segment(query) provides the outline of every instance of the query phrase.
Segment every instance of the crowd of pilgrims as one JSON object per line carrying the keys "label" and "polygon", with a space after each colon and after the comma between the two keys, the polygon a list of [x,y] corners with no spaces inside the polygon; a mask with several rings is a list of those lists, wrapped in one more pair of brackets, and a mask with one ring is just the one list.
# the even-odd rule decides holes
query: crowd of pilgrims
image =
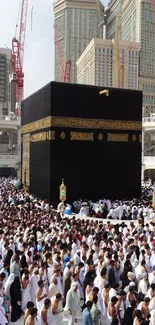
{"label": "crowd of pilgrims", "polygon": [[[143,182],[142,185],[141,197],[139,199],[135,198],[131,200],[124,199],[118,200],[114,199],[112,200],[106,199],[102,199],[96,202],[91,201],[86,199],[84,202],[80,199],[76,201],[71,205],[67,203],[65,209],[64,213],[67,215],[71,215],[74,211],[75,214],[79,214],[81,216],[88,216],[100,218],[114,219],[125,220],[137,220],[138,216],[147,218],[151,220],[155,219],[155,214],[154,210],[151,205],[152,201],[152,194],[155,189],[155,185],[149,179],[146,183]],[[62,212],[61,211],[62,202],[58,206],[58,212]]]}
{"label": "crowd of pilgrims", "polygon": [[[130,221],[113,224],[112,220],[108,221],[89,219],[77,219],[73,216],[67,217],[56,210],[45,201],[40,200],[29,194],[23,189],[17,189],[10,180],[0,179],[0,325],[6,325],[10,321],[15,324],[21,317],[23,325],[62,325],[66,323],[72,325],[77,322],[83,325],[155,325],[155,223],[151,221],[147,222],[143,213],[139,213],[137,223]],[[143,200],[141,204],[142,211],[145,208],[151,209],[149,201],[149,185],[143,191]]]}

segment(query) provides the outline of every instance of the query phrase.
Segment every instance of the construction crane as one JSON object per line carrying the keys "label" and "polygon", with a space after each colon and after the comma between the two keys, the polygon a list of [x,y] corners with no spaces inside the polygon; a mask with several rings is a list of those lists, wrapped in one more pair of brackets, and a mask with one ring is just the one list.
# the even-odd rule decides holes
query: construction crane
{"label": "construction crane", "polygon": [[119,13],[117,13],[116,18],[116,23],[115,40],[115,51],[116,69],[116,76],[115,74],[116,80],[116,87],[120,88],[124,88],[124,84],[123,80],[124,74],[124,65],[122,63],[122,58],[120,46],[120,28]]}
{"label": "construction crane", "polygon": [[67,83],[71,82],[71,60],[67,60],[64,65],[62,56],[61,43],[61,38],[60,40],[59,35],[57,25],[54,25],[54,27],[55,35],[54,35],[56,51],[58,56],[58,60],[60,69],[60,80],[61,82],[65,82]]}
{"label": "construction crane", "polygon": [[[16,87],[16,105],[15,112],[18,117],[20,113],[21,100],[22,101],[24,94],[24,77],[23,68],[24,52],[25,38],[26,26],[27,14],[28,4],[28,0],[21,0],[20,14],[19,16],[20,20],[18,19],[16,26],[16,32],[19,25],[19,36],[17,39],[16,36],[12,39],[12,69],[13,73],[10,81],[15,83]],[[20,26],[19,24],[20,21]]]}

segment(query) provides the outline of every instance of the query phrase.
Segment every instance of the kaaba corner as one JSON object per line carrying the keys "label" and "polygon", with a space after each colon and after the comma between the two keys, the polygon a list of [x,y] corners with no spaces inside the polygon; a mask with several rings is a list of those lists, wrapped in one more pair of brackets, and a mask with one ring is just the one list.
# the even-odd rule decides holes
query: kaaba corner
{"label": "kaaba corner", "polygon": [[141,185],[141,152],[142,130],[142,92],[122,89],[108,88],[104,88],[93,86],[52,82],[47,85],[26,99],[22,103],[21,113],[22,153],[22,182],[26,186],[37,196],[56,202],[59,198],[59,186],[63,177],[67,188],[67,201],[71,201],[80,197],[83,198],[95,199],[104,197],[113,198],[123,198],[140,197]]}

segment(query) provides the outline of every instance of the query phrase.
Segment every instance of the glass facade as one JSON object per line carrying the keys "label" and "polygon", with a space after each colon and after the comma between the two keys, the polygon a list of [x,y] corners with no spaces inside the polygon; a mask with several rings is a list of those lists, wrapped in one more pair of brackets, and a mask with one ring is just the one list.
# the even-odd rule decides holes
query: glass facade
{"label": "glass facade", "polygon": [[[64,10],[61,10],[55,17],[55,23],[57,26],[58,33],[58,37],[60,41],[61,52],[63,63],[65,59],[65,14]],[[61,70],[59,60],[60,60],[57,48],[57,44],[55,42],[55,81],[60,81],[61,79]],[[58,41],[57,39],[56,42]]]}
{"label": "glass facade", "polygon": [[122,6],[123,0],[114,0],[112,1],[107,14],[107,39],[113,39],[115,38],[116,28],[116,17],[118,14],[119,22],[119,29],[120,39],[122,39]]}
{"label": "glass facade", "polygon": [[[99,28],[100,21],[100,17],[99,6],[97,9],[71,8],[69,7],[60,12],[55,15],[55,23],[58,26],[59,36],[61,40],[61,46],[62,54],[64,62],[70,58],[72,62],[72,74],[71,81],[76,83],[76,63],[78,59],[92,39],[100,37],[100,26]],[[55,55],[55,80],[58,81],[60,80],[59,65],[57,55]],[[97,2],[95,6],[98,6]]]}
{"label": "glass facade", "polygon": [[128,6],[124,7],[122,10],[122,39],[124,40],[128,40],[134,42],[138,41],[137,40],[137,35],[136,12],[136,2],[135,0],[131,0]]}
{"label": "glass facade", "polygon": [[150,7],[150,3],[148,3],[142,2],[140,7],[141,9],[140,14],[141,12],[140,21],[140,43],[141,47],[140,56],[140,74],[141,76],[155,78],[155,57],[154,52],[155,54],[155,27],[153,18],[153,14]]}
{"label": "glass facade", "polygon": [[[152,86],[154,86],[155,72],[155,27],[152,9],[151,11],[150,1],[140,0],[125,0],[122,5],[122,11],[119,10],[119,6],[120,0],[116,0],[111,3],[110,8],[108,12],[109,17],[107,20],[110,24],[106,27],[109,32],[111,24],[110,19],[112,15],[112,9],[113,11],[113,16],[116,16],[116,7],[118,12],[121,17],[122,25],[121,33],[122,31],[122,39],[134,42],[139,42],[140,46],[139,61],[139,77],[145,79],[145,84],[148,85],[148,79],[152,81]],[[133,80],[134,71],[136,74],[137,64],[137,60],[134,56],[133,58],[132,53],[129,56],[129,68],[128,66],[129,73],[128,77],[129,87],[132,89],[136,88],[138,80]],[[151,92],[151,90],[146,92],[146,88],[144,86],[143,90],[144,96],[144,107],[149,107],[150,111],[155,110],[155,99]],[[142,85],[140,80],[140,90]],[[111,33],[108,37],[115,34]],[[116,29],[116,23],[115,26]]]}

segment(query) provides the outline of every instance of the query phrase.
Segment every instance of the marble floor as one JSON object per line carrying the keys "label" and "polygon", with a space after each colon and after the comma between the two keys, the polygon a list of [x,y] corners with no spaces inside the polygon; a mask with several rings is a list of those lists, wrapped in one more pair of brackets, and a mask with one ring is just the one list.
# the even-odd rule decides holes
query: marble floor
{"label": "marble floor", "polygon": [[[13,323],[11,322],[9,322],[9,325],[23,325],[24,324],[23,319],[23,317],[21,317],[18,321]],[[82,325],[82,320],[80,319],[79,321],[74,324],[76,325]],[[64,325],[68,325],[66,324],[68,323],[66,317],[64,320]]]}

